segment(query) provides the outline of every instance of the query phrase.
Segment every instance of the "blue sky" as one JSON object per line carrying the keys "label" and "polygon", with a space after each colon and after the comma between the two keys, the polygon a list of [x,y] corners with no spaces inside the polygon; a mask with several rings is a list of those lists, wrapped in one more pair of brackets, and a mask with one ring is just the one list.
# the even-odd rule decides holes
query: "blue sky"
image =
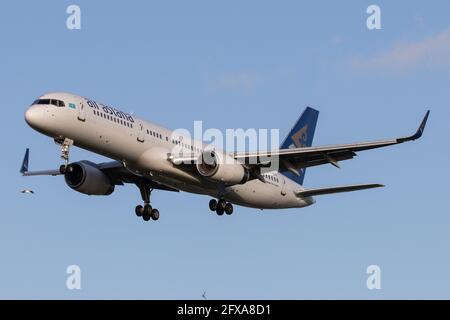
{"label": "blue sky", "polygon": [[[136,1],[132,2],[80,1],[82,29],[70,31],[66,27],[68,1],[3,1],[0,5],[0,73],[2,123],[0,131],[3,138],[0,231],[0,298],[105,298],[198,299],[205,290],[210,299],[260,298],[264,299],[331,298],[450,298],[449,218],[447,206],[449,171],[448,125],[450,89],[450,30],[448,1],[434,1],[432,6],[422,1],[308,1]],[[134,206],[141,201],[136,186],[119,187],[111,197],[90,197],[71,191],[60,177],[21,177],[18,172],[25,148],[31,147],[31,169],[54,168],[60,164],[58,147],[49,139],[31,130],[22,119],[25,109],[38,95],[52,91],[69,91],[109,104],[172,128],[192,128],[193,120],[202,120],[207,128],[279,128],[283,137],[307,104],[320,110],[314,145],[395,137],[413,133],[428,107],[432,112],[422,140],[390,148],[360,153],[354,160],[343,162],[341,170],[327,165],[306,170],[305,187],[373,182],[386,184],[386,188],[317,198],[317,203],[309,208],[264,212],[236,206],[233,216],[218,217],[207,209],[208,198],[195,195],[153,192],[152,201],[162,214],[158,223],[145,223],[134,215]],[[75,263],[82,269],[82,291],[66,290],[66,267]],[[369,31],[366,27],[366,7],[374,2],[381,7],[382,30]],[[383,289],[371,291],[366,288],[366,267],[372,264],[381,266]],[[104,159],[79,149],[72,149],[71,160]],[[27,186],[37,193],[30,197],[17,192]]]}

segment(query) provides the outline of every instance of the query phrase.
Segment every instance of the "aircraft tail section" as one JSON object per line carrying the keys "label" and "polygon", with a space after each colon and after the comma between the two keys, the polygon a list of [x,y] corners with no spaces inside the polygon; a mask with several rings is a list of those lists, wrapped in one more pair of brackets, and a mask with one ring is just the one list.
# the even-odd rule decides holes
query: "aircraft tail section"
{"label": "aircraft tail section", "polygon": [[[308,147],[312,146],[313,139],[316,126],[318,118],[319,113],[320,112],[308,106],[303,112],[280,146],[280,149]],[[301,185],[303,184],[306,168],[302,168],[298,170],[298,175],[286,170],[280,172],[284,175],[290,179]]]}
{"label": "aircraft tail section", "polygon": [[381,187],[385,186],[381,184],[361,184],[359,185],[352,185],[332,187],[328,187],[316,189],[313,189],[297,191],[294,193],[298,196],[305,197],[330,194],[336,193],[349,192],[368,189]]}

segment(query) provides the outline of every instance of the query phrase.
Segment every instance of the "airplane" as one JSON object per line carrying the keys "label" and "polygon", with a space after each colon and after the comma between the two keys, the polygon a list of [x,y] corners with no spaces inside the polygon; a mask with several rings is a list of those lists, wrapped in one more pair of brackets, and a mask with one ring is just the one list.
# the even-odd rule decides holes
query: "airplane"
{"label": "airplane", "polygon": [[[301,208],[315,203],[314,196],[383,187],[383,184],[361,184],[309,189],[302,187],[307,167],[329,164],[339,168],[339,161],[352,159],[360,151],[389,146],[419,139],[423,133],[430,111],[427,111],[417,131],[411,136],[359,143],[318,146],[311,146],[319,112],[311,107],[306,108],[277,150],[251,152],[245,151],[235,151],[229,152],[207,147],[203,142],[187,139],[171,130],[107,105],[74,94],[57,92],[45,94],[36,99],[25,112],[25,120],[31,128],[53,139],[60,146],[61,158],[65,161],[57,170],[29,171],[29,149],[26,150],[20,171],[23,176],[49,175],[54,176],[63,175],[66,183],[72,190],[89,195],[110,195],[118,185],[135,184],[140,191],[143,204],[135,206],[135,214],[146,221],[159,219],[160,212],[149,203],[152,190],[181,191],[210,196],[209,209],[219,215],[233,214],[233,204],[252,208],[265,209]],[[69,154],[71,145],[108,157],[113,161],[97,163],[86,160],[69,162]],[[279,164],[277,170],[264,171],[275,157]]]}

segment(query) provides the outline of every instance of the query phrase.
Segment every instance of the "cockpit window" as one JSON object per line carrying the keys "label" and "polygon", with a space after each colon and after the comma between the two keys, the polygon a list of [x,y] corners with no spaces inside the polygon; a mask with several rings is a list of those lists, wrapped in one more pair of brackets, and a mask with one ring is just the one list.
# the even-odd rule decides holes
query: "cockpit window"
{"label": "cockpit window", "polygon": [[63,101],[55,99],[38,99],[33,102],[33,105],[47,105],[51,104],[58,107],[64,107],[65,105],[65,103]]}

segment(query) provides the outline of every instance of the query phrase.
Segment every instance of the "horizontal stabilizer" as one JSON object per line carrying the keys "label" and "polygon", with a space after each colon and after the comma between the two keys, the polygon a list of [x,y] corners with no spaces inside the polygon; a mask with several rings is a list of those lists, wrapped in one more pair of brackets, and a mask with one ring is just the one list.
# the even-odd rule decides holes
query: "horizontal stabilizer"
{"label": "horizontal stabilizer", "polygon": [[347,192],[375,188],[380,187],[384,187],[384,185],[380,184],[362,184],[358,185],[352,185],[344,186],[330,187],[314,189],[312,189],[301,191],[296,192],[297,197],[298,196],[305,197],[312,196],[329,194]]}

